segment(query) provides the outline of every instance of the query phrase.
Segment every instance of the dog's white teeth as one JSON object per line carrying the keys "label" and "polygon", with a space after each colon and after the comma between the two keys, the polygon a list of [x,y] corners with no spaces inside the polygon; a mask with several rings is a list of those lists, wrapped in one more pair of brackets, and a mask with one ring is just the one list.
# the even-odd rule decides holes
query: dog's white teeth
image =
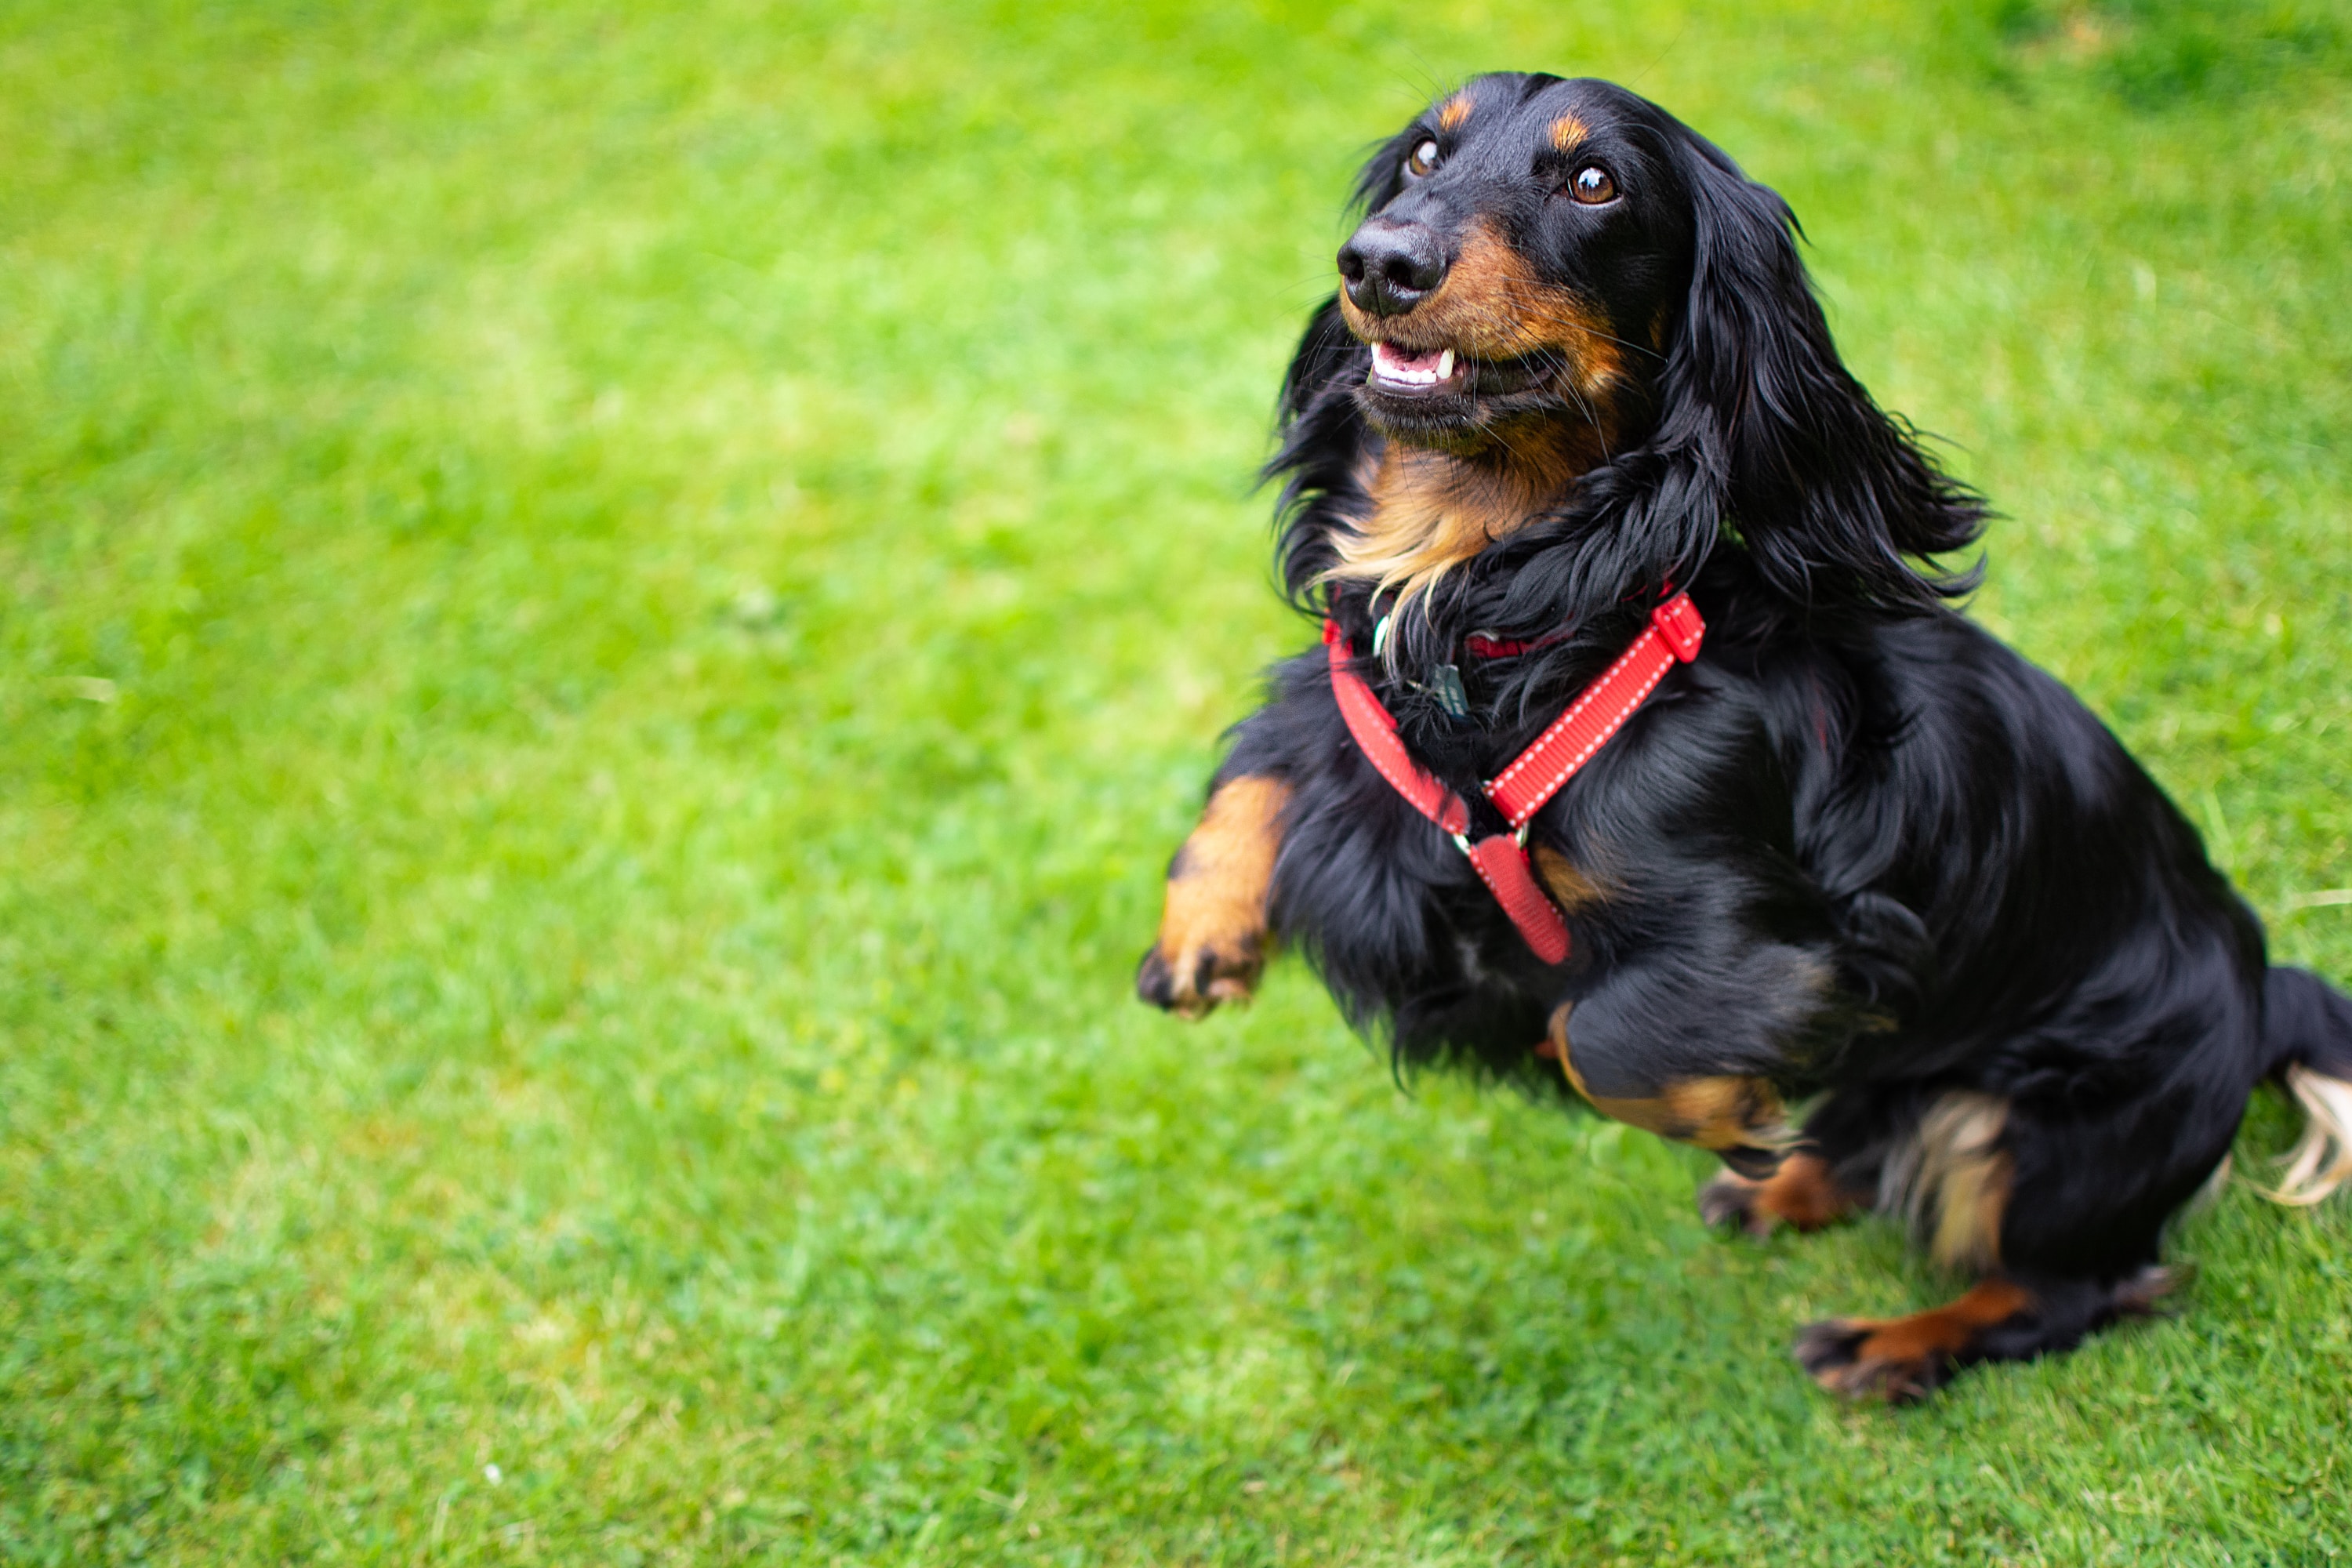
{"label": "dog's white teeth", "polygon": [[1375,343],[1371,380],[1400,387],[1433,387],[1450,379],[1456,363],[1455,352],[1450,349],[1426,353],[1406,353],[1385,342]]}

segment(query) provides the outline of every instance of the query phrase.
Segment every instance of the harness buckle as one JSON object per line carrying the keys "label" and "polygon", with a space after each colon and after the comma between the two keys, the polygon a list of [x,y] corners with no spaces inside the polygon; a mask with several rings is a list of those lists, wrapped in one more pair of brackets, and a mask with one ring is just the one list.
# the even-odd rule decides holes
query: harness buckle
{"label": "harness buckle", "polygon": [[[1532,826],[1532,818],[1520,823],[1512,835],[1515,844],[1524,851],[1528,846]],[[1459,849],[1467,857],[1472,855],[1472,843],[1466,832],[1451,832],[1449,836]]]}
{"label": "harness buckle", "polygon": [[1653,609],[1651,621],[1676,660],[1686,664],[1695,660],[1699,651],[1706,625],[1685,591]]}

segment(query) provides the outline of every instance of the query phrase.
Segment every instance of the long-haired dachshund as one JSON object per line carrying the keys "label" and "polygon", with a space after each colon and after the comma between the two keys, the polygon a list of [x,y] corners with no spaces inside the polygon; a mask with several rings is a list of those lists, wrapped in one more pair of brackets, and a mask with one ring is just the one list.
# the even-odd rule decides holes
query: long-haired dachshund
{"label": "long-haired dachshund", "polygon": [[2281,1197],[2314,1203],[2352,1172],[2352,1002],[2306,972],[2267,965],[2263,930],[2166,795],[2078,700],[1948,606],[1973,581],[1934,563],[1977,539],[1986,512],[1842,366],[1777,195],[1655,105],[1604,82],[1501,73],[1476,79],[1431,107],[1373,155],[1358,185],[1368,216],[1338,256],[1341,289],[1306,330],[1281,395],[1282,568],[1291,598],[1325,620],[1323,647],[1276,667],[1265,705],[1238,726],[1199,824],[1171,864],[1161,929],[1137,977],[1143,998],[1190,1017],[1249,994],[1273,938],[1302,948],[1357,1026],[1387,1036],[1402,1067],[1437,1062],[1571,1088],[1605,1115],[1718,1152],[1727,1167],[1699,1195],[1711,1221],[1812,1228],[1864,1207],[1905,1216],[1932,1257],[1974,1282],[1949,1305],[1904,1319],[1821,1321],[1798,1335],[1796,1356],[1830,1390],[1911,1400],[1967,1363],[2052,1352],[2157,1300],[2165,1223],[2219,1172],[2253,1087],[2278,1079],[2311,1117]]}

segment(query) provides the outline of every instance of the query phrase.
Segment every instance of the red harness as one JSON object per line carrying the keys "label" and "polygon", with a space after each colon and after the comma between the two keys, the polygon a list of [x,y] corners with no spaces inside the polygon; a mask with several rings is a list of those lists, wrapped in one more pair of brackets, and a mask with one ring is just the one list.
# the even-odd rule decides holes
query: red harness
{"label": "red harness", "polygon": [[1481,789],[1514,831],[1469,841],[1469,808],[1457,795],[1412,760],[1398,733],[1394,718],[1352,666],[1353,653],[1335,621],[1326,620],[1324,631],[1334,697],[1358,746],[1386,780],[1410,805],[1453,837],[1538,959],[1556,965],[1569,956],[1570,938],[1562,917],[1534,879],[1524,846],[1527,823],[1625,722],[1674,664],[1696,658],[1706,625],[1685,593],[1678,593],[1653,611],[1650,626],[1537,740]]}

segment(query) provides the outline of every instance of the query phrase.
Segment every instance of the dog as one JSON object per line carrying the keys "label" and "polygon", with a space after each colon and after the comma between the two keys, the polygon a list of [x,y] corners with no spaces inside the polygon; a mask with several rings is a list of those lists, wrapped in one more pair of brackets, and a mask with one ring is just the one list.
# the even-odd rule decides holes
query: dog
{"label": "dog", "polygon": [[1265,705],[1235,727],[1200,821],[1170,864],[1160,930],[1136,976],[1144,1000],[1190,1018],[1248,996],[1275,942],[1302,949],[1355,1027],[1389,1042],[1400,1070],[1449,1065],[1580,1096],[1602,1114],[1720,1155],[1699,1207],[1714,1224],[1811,1230],[1864,1209],[1900,1215],[1935,1261],[1973,1283],[1946,1306],[1904,1318],[1820,1321],[1797,1335],[1796,1359],[1834,1394],[1909,1402],[1969,1364],[2058,1352],[2112,1321],[2150,1312],[2174,1279],[2159,1260],[2167,1220],[2219,1175],[2253,1088],[2275,1079],[2309,1114],[2280,1198],[2315,1203],[2352,1173],[2352,1001],[2307,972],[2267,964],[2263,928],[2168,797],[2082,702],[1955,609],[1976,578],[1937,563],[1978,541],[1989,513],[1842,365],[1780,197],[1658,106],[1601,80],[1495,73],[1446,94],[1370,156],[1355,193],[1366,216],[1337,257],[1340,287],[1307,324],[1280,393],[1278,565],[1292,602],[1325,621],[1324,645],[1272,669]]}

